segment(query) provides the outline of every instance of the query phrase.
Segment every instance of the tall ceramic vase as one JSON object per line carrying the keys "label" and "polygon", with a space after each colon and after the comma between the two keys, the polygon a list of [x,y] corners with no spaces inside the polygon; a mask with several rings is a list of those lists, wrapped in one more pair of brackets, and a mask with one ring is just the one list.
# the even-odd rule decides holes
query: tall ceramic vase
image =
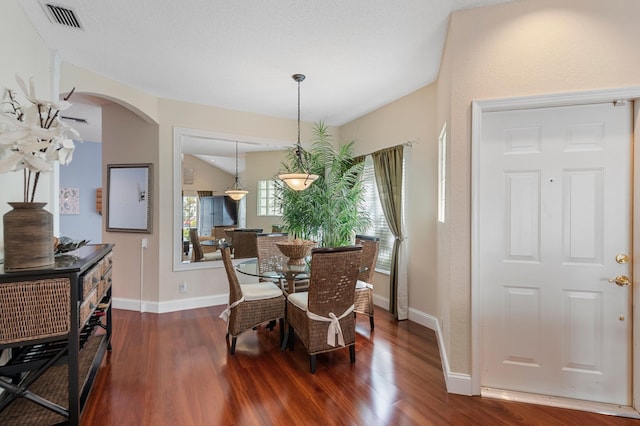
{"label": "tall ceramic vase", "polygon": [[9,202],[13,209],[3,216],[4,245],[5,254],[4,265],[5,271],[14,271],[28,269],[45,268],[54,265],[53,222],[53,215],[44,209],[46,203]]}

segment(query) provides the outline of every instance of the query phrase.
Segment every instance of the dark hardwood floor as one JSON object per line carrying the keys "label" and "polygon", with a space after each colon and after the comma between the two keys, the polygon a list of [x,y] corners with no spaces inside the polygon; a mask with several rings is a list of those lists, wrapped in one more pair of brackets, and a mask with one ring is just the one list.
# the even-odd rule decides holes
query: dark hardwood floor
{"label": "dark hardwood floor", "polygon": [[235,356],[229,355],[225,337],[225,323],[217,317],[222,310],[221,306],[158,315],[119,310],[114,310],[113,351],[105,357],[82,417],[84,425],[347,425],[640,425],[634,420],[564,409],[450,394],[446,392],[435,332],[409,321],[397,322],[384,310],[376,310],[376,330],[370,333],[368,318],[359,316],[357,325],[356,364],[350,364],[347,349],[318,356],[317,374],[309,374],[308,356],[299,340],[294,351],[280,352],[278,328],[270,332],[264,327],[240,335]]}

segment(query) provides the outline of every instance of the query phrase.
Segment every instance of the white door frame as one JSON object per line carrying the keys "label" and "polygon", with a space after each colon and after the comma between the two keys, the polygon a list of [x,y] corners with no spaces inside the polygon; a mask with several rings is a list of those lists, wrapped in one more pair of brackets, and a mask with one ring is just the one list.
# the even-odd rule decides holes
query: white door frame
{"label": "white door frame", "polygon": [[[471,388],[473,395],[479,395],[481,391],[481,383],[480,379],[482,363],[481,354],[482,333],[480,324],[482,312],[477,261],[480,247],[479,234],[479,175],[480,159],[479,150],[481,141],[483,118],[483,113],[524,109],[577,105],[625,100],[632,101],[640,98],[640,87],[625,88],[573,93],[551,94],[547,95],[476,101],[472,101],[471,167],[472,171],[471,198],[471,347],[472,352],[471,363]],[[634,199],[632,203],[633,254],[632,270],[639,270],[640,261],[640,149],[634,150],[633,167],[633,185]],[[640,315],[633,315],[632,360],[633,382],[632,386],[633,408],[639,412],[640,405],[636,397],[640,392],[640,320]],[[640,141],[640,125],[638,114],[640,102],[635,102],[633,125],[633,139]],[[640,306],[640,289],[633,292],[632,306]],[[633,274],[633,288],[637,290],[640,285],[640,274]]]}

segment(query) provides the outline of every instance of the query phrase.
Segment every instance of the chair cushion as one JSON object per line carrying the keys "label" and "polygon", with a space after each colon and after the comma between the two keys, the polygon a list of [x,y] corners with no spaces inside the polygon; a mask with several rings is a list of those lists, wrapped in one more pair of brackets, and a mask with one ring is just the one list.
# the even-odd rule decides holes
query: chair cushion
{"label": "chair cushion", "polygon": [[288,297],[288,301],[292,303],[293,305],[306,312],[307,311],[308,301],[308,292],[299,292],[291,294]]}
{"label": "chair cushion", "polygon": [[372,285],[363,281],[359,280],[357,280],[356,285],[356,290],[361,289],[367,288],[372,289],[373,287]]}
{"label": "chair cushion", "polygon": [[215,252],[203,253],[203,259],[206,260],[221,260],[222,258],[222,254],[218,251]]}
{"label": "chair cushion", "polygon": [[254,300],[261,300],[273,298],[280,296],[284,293],[282,291],[279,287],[272,283],[266,282],[267,283],[262,283],[240,284],[241,290],[245,300],[247,301]]}

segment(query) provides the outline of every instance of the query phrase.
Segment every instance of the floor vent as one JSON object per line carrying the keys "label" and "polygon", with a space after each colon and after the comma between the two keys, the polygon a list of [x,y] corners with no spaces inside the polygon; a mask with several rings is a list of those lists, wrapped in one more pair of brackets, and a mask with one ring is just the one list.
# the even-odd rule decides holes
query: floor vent
{"label": "floor vent", "polygon": [[71,9],[56,5],[52,3],[42,2],[41,4],[45,11],[49,19],[53,23],[58,24],[74,28],[83,29],[81,24],[74,11]]}

